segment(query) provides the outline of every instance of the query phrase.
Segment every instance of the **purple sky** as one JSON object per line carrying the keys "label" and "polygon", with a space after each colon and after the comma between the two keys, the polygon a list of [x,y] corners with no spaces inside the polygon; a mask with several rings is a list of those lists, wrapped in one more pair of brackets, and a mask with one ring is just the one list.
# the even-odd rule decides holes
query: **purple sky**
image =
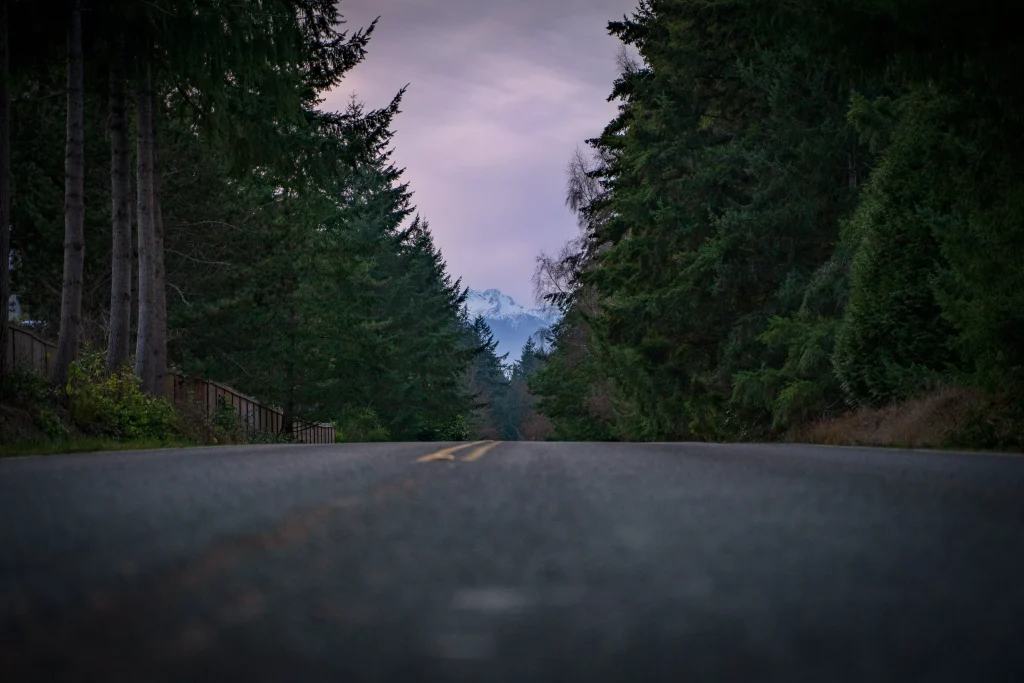
{"label": "purple sky", "polygon": [[396,124],[395,163],[406,170],[418,209],[428,220],[453,274],[475,290],[496,287],[528,306],[533,300],[530,279],[537,253],[554,251],[576,231],[575,219],[564,205],[565,168],[573,150],[598,133],[615,114],[615,104],[606,102],[616,74],[617,41],[605,32],[606,23],[633,10],[636,0],[343,0],[340,6],[351,28],[363,27],[379,14],[381,19],[369,47],[369,56],[328,99],[325,107],[341,109],[353,92],[370,107],[384,106],[404,84],[411,84]]}

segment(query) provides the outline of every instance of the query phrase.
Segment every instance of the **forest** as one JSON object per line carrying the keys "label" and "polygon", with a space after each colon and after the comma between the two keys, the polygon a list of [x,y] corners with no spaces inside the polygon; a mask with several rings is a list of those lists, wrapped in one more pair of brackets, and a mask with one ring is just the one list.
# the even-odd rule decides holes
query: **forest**
{"label": "forest", "polygon": [[[890,419],[928,423],[906,428],[938,430],[929,445],[1015,449],[1024,445],[1024,160],[1024,82],[1020,77],[1022,44],[1005,15],[1005,3],[988,0],[642,0],[633,13],[608,25],[624,46],[611,96],[619,113],[570,163],[567,202],[578,218],[580,233],[558,254],[540,256],[535,281],[539,293],[565,313],[530,385],[557,438],[617,440],[857,440],[841,432],[855,422]],[[881,440],[889,446],[924,443],[906,433]]]}
{"label": "forest", "polygon": [[[446,440],[779,441],[1010,449],[1024,446],[1024,148],[1024,88],[1020,42],[996,0],[646,0],[607,28],[622,44],[609,97],[619,113],[569,162],[566,200],[580,230],[558,253],[539,256],[533,282],[539,298],[561,309],[561,321],[511,365],[484,320],[468,318],[463,284],[452,275],[391,154],[404,90],[382,109],[369,109],[354,97],[341,112],[324,109],[326,96],[365,58],[377,23],[350,29],[334,0],[153,0],[59,0],[44,16],[33,1],[3,0],[0,7],[0,249],[0,302],[15,294],[23,320],[0,319],[0,418],[6,440],[21,429],[53,438],[95,434],[113,438],[197,438],[184,411],[166,397],[166,371],[223,382],[284,412],[283,440],[299,422],[331,423],[340,440]],[[5,364],[9,324],[26,326],[56,344],[54,369],[42,384]]]}
{"label": "forest", "polygon": [[[168,404],[164,374],[170,370],[222,382],[284,412],[283,439],[298,421],[330,422],[344,440],[431,440],[514,433],[515,426],[495,417],[496,406],[512,402],[513,369],[504,367],[484,321],[467,319],[461,282],[449,275],[426,218],[416,213],[411,190],[391,160],[393,127],[404,93],[380,110],[369,110],[354,98],[343,112],[323,109],[324,99],[365,56],[376,24],[350,30],[334,0],[152,0],[65,0],[40,13],[37,2],[3,0],[0,13],[0,254],[0,302],[15,294],[26,326],[57,345],[54,369],[42,385],[11,367],[0,367],[3,439],[16,440],[18,430],[58,437],[93,434],[113,438],[181,439],[185,417]],[[0,363],[6,359],[7,315],[0,318]]]}

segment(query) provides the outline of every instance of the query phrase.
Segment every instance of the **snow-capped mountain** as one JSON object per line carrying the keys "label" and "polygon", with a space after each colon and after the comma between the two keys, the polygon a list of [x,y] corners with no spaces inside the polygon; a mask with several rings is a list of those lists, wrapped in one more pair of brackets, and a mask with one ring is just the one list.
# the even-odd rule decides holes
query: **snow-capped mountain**
{"label": "snow-capped mountain", "polygon": [[554,307],[546,306],[527,308],[519,304],[515,300],[496,289],[489,289],[484,291],[469,290],[466,302],[470,320],[482,315],[490,327],[499,343],[498,354],[509,353],[508,362],[513,362],[519,359],[522,347],[531,336],[539,343],[538,333],[552,326],[560,317],[558,310]]}

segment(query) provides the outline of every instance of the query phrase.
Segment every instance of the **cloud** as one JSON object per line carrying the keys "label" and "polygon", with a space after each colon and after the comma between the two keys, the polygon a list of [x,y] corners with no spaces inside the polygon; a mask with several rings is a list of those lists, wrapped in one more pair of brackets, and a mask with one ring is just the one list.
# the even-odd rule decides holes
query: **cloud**
{"label": "cloud", "polygon": [[483,0],[347,0],[340,5],[353,29],[381,16],[366,59],[328,99],[327,106],[340,108],[353,92],[370,106],[384,106],[404,84],[411,84],[396,123],[395,162],[405,168],[419,210],[427,217],[454,276],[475,288],[497,287],[528,304],[534,257],[542,250],[553,251],[576,232],[575,221],[563,204],[564,168],[574,148],[598,133],[615,114],[615,105],[605,102],[615,76],[616,41],[606,35],[605,24],[634,8],[635,0],[521,0],[517,2],[487,2]]}

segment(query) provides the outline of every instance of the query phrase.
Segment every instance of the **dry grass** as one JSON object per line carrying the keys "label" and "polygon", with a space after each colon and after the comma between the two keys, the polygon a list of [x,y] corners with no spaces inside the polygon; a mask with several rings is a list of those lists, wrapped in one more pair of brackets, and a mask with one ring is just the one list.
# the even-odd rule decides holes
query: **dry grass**
{"label": "dry grass", "polygon": [[798,428],[790,437],[790,441],[831,445],[900,447],[911,448],[940,448],[947,444],[952,436],[967,425],[973,412],[984,406],[984,397],[980,391],[960,388],[947,388],[928,395],[882,408],[862,408],[837,418],[828,419]]}

